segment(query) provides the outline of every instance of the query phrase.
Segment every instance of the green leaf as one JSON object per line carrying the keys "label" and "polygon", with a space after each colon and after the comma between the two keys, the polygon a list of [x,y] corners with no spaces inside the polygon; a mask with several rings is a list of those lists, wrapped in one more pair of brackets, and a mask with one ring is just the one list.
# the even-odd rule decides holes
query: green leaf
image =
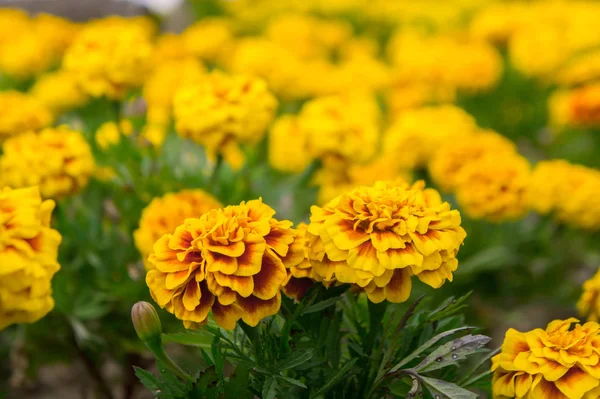
{"label": "green leaf", "polygon": [[491,341],[491,338],[483,335],[469,335],[462,337],[451,341],[441,346],[435,350],[429,355],[418,365],[413,369],[418,372],[424,372],[431,371],[443,368],[453,364],[458,366],[458,361],[466,359],[466,356],[473,354],[477,350],[481,348]]}
{"label": "green leaf", "polygon": [[308,314],[318,312],[336,304],[336,303],[342,299],[341,295],[338,297],[333,297],[323,301],[319,302],[307,307],[303,310],[302,314]]}
{"label": "green leaf", "polygon": [[262,399],[275,399],[278,390],[278,386],[276,378],[272,376],[268,378],[267,379],[263,385],[262,394]]}
{"label": "green leaf", "polygon": [[152,391],[156,391],[159,387],[159,382],[156,376],[150,372],[134,365],[134,372],[137,377],[144,386],[148,389]]}
{"label": "green leaf", "polygon": [[157,366],[162,383],[160,388],[167,396],[184,397],[186,396],[187,392],[191,390],[191,386],[179,380],[167,367],[161,360],[157,360]]}
{"label": "green leaf", "polygon": [[436,399],[446,399],[444,398],[453,399],[477,399],[478,395],[470,391],[464,389],[454,384],[444,381],[426,377],[420,376],[420,379],[423,383]]}
{"label": "green leaf", "polygon": [[358,359],[357,358],[353,358],[346,363],[333,377],[329,378],[326,384],[322,387],[313,395],[310,396],[313,397],[322,396],[326,393],[337,384],[343,380],[347,380],[350,376],[349,374],[354,365]]}
{"label": "green leaf", "polygon": [[305,351],[298,351],[294,352],[287,358],[278,363],[275,370],[285,370],[294,368],[308,361],[313,357],[315,352],[313,348]]}
{"label": "green leaf", "polygon": [[190,330],[190,331],[168,334],[162,334],[163,342],[168,343],[176,343],[184,345],[193,346],[207,349],[211,348],[212,343],[214,339],[214,335],[207,331],[203,330]]}
{"label": "green leaf", "polygon": [[396,365],[389,370],[388,373],[392,373],[398,370],[415,359],[423,352],[429,348],[442,339],[459,332],[475,328],[474,327],[466,326],[443,332],[437,335],[430,339]]}
{"label": "green leaf", "polygon": [[[481,358],[469,371],[466,371],[458,382],[459,385],[464,386],[470,386],[469,382],[471,378],[477,371],[479,369],[490,360],[490,358],[500,352],[501,348],[497,348]],[[488,371],[490,367],[486,367],[486,371]],[[476,378],[477,381],[480,378]]]}
{"label": "green leaf", "polygon": [[248,388],[249,382],[249,377],[250,367],[241,363],[237,365],[237,366],[233,374],[230,378],[227,384],[224,385],[225,393],[225,398],[248,399],[252,399],[254,395],[252,393]]}
{"label": "green leaf", "polygon": [[290,384],[301,388],[306,389],[307,387],[305,384],[298,380],[291,378],[279,375],[277,375],[276,378],[286,382]]}
{"label": "green leaf", "polygon": [[449,298],[438,308],[432,312],[428,316],[427,321],[432,322],[440,320],[455,314],[461,309],[464,308],[463,302],[471,296],[471,291],[465,295],[455,300],[453,297]]}

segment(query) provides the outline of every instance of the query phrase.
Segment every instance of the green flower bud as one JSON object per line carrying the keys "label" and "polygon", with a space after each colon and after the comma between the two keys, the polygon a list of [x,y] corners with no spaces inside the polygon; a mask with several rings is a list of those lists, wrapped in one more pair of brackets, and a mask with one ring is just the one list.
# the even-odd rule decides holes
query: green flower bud
{"label": "green flower bud", "polygon": [[149,302],[141,301],[135,304],[132,308],[131,316],[135,330],[139,338],[144,342],[148,344],[151,341],[160,341],[162,332],[162,326],[158,314],[153,306]]}

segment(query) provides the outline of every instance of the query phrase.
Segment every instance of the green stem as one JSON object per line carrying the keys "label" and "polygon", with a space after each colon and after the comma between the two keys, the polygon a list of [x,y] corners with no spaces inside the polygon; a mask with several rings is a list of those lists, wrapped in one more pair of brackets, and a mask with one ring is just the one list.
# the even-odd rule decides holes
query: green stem
{"label": "green stem", "polygon": [[369,332],[366,339],[365,344],[366,353],[370,353],[373,349],[377,336],[382,329],[382,321],[387,308],[387,300],[377,304],[370,301],[368,302],[369,316]]}
{"label": "green stem", "polygon": [[216,162],[211,176],[209,182],[209,190],[214,193],[216,185],[217,185],[218,179],[223,163],[224,159],[223,160],[223,155],[219,153],[217,156]]}
{"label": "green stem", "polygon": [[260,337],[260,331],[258,326],[254,327],[250,326],[242,321],[239,321],[238,324],[244,332],[249,339],[252,344],[253,349],[255,353],[255,357],[260,367],[262,364],[263,354],[262,345]]}
{"label": "green stem", "polygon": [[159,351],[152,351],[157,360],[159,360],[174,374],[178,377],[186,381],[194,381],[193,377],[191,376],[178,366],[168,355],[162,346]]}

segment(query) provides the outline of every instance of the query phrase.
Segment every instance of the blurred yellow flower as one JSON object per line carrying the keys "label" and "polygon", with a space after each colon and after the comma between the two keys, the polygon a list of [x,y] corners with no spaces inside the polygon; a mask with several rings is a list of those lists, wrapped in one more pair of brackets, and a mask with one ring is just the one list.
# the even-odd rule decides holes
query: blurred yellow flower
{"label": "blurred yellow flower", "polygon": [[235,40],[231,21],[224,18],[212,17],[214,18],[204,18],[189,26],[181,35],[188,53],[210,63],[218,63],[222,62],[224,57],[230,50]]}
{"label": "blurred yellow flower", "polygon": [[219,72],[213,72],[204,80],[198,84],[181,88],[176,94],[174,100],[174,114],[177,132],[183,137],[192,139],[196,142],[205,146],[209,157],[214,158],[218,154],[222,154],[225,160],[229,162],[233,168],[238,169],[242,167],[244,159],[238,144],[249,144],[254,145],[261,141],[274,117],[277,106],[277,100],[269,91],[264,80],[241,75],[229,75]]}
{"label": "blurred yellow flower", "polygon": [[424,189],[424,183],[420,181],[412,185],[401,183],[379,182],[371,187],[363,186],[337,197],[322,208],[313,205],[307,235],[309,241],[308,254],[314,273],[325,282],[338,282],[356,284],[366,292],[370,300],[377,303],[386,300],[397,303],[407,301],[411,291],[411,276],[415,275],[423,282],[435,288],[441,287],[446,280],[452,280],[452,273],[457,267],[456,254],[467,233],[460,226],[461,219],[458,211],[450,209],[450,204],[442,202],[438,192],[432,189]]}
{"label": "blurred yellow flower", "polygon": [[536,164],[527,191],[527,202],[533,209],[542,214],[547,214],[553,212],[558,221],[594,231],[600,228],[600,205],[597,200],[600,193],[600,171],[580,165],[571,164],[563,160],[554,160],[550,161],[543,161]]}
{"label": "blurred yellow flower", "polygon": [[75,75],[63,70],[48,73],[43,75],[38,78],[30,90],[30,94],[51,110],[54,116],[56,117],[75,108],[82,106],[89,100],[88,96],[78,85]]}
{"label": "blurred yellow flower", "polygon": [[142,212],[139,224],[139,228],[133,234],[136,247],[142,256],[145,267],[149,270],[152,266],[147,259],[151,252],[154,245],[164,234],[171,233],[188,218],[197,218],[212,209],[221,208],[222,204],[218,200],[208,193],[199,189],[191,190],[191,189],[168,194],[154,199]]}
{"label": "blurred yellow flower", "polygon": [[167,62],[189,58],[192,56],[188,50],[183,36],[171,33],[164,33],[157,38],[153,51],[152,58],[152,65],[160,65]]}
{"label": "blurred yellow flower", "polygon": [[510,38],[529,21],[534,17],[533,8],[530,4],[522,2],[492,2],[474,15],[470,23],[469,30],[472,37],[488,41],[498,45],[506,45]]}
{"label": "blurred yellow flower", "polygon": [[503,136],[493,131],[483,131],[474,135],[465,140],[450,141],[441,146],[432,158],[428,165],[429,174],[437,187],[444,191],[448,192],[454,190],[457,184],[457,180],[463,168],[471,163],[477,162],[481,159],[487,157],[496,157],[505,154],[517,154],[516,146],[509,140]]}
{"label": "blurred yellow flower", "polygon": [[531,175],[529,162],[523,157],[516,153],[498,153],[488,157],[484,157],[465,164],[455,178],[455,191],[457,200],[460,207],[469,217],[476,219],[485,219],[495,222],[517,219],[525,215],[528,209],[527,201],[525,197]]}
{"label": "blurred yellow flower", "polygon": [[308,251],[306,238],[307,224],[301,222],[296,228],[297,235],[294,241],[291,245],[288,254],[284,260],[287,267],[287,277],[282,286],[283,292],[288,296],[300,301],[315,281],[319,281],[319,276],[313,273],[311,264],[307,257]]}
{"label": "blurred yellow flower", "polygon": [[270,165],[274,168],[280,171],[290,173],[299,173],[306,169],[312,160],[307,150],[307,138],[305,133],[299,126],[298,117],[294,115],[284,115],[277,119],[273,125],[269,133],[268,144],[268,160]]}
{"label": "blurred yellow flower", "polygon": [[333,158],[342,160],[346,163],[365,163],[372,159],[379,146],[379,126],[381,117],[377,102],[371,96],[355,95],[340,95],[316,98],[304,104],[298,117],[299,127],[306,136],[308,153],[314,159]]}
{"label": "blurred yellow flower", "polygon": [[597,322],[600,318],[600,268],[593,277],[586,281],[583,285],[583,292],[577,304],[577,307],[580,315],[590,321]]}
{"label": "blurred yellow flower", "polygon": [[63,61],[63,68],[76,76],[79,83],[85,92],[94,97],[100,97],[105,96],[111,99],[122,99],[129,88],[138,87],[143,83],[151,67],[152,45],[150,28],[141,20],[130,20],[118,17],[113,17],[86,24],[67,51]]}
{"label": "blurred yellow flower", "polygon": [[103,123],[98,129],[95,134],[95,141],[100,148],[104,150],[111,146],[117,145],[120,141],[121,135],[130,136],[133,132],[133,126],[130,120],[126,119],[120,120],[118,125],[112,121]]}
{"label": "blurred yellow flower", "polygon": [[0,190],[0,266],[0,326],[0,331],[13,323],[33,323],[47,314],[54,306],[51,287],[52,276],[59,270],[60,266],[57,261],[58,247],[61,241],[61,235],[50,227],[51,214],[55,204],[52,200],[42,201],[38,187],[34,187],[12,190],[7,187]]}
{"label": "blurred yellow flower", "polygon": [[577,323],[572,330],[570,325],[580,322],[574,318],[563,320],[556,320],[550,323],[545,330],[539,328],[525,333],[510,328],[506,333],[501,352],[492,358],[493,385],[492,390],[495,398],[570,399],[594,399],[600,396],[600,362],[598,354],[600,350],[600,325],[594,322],[589,322],[583,325]]}
{"label": "blurred yellow flower", "polygon": [[30,95],[16,91],[10,90],[6,91],[0,91],[0,143],[8,137],[30,130],[38,130],[51,124],[53,120],[51,112],[37,99]]}
{"label": "blurred yellow flower", "polygon": [[580,55],[573,57],[556,72],[554,79],[559,85],[577,85],[595,81],[600,78],[600,50],[596,49],[591,51],[587,51]]}
{"label": "blurred yellow flower", "polygon": [[66,125],[55,128],[47,128],[38,133],[27,132],[6,140],[3,145],[3,154],[0,158],[0,185],[19,188],[39,185],[43,198],[58,198],[73,194],[84,189],[95,170],[94,159],[88,144],[79,132],[70,130]]}
{"label": "blurred yellow flower", "polygon": [[447,104],[455,102],[456,98],[456,90],[451,87],[423,82],[407,82],[393,85],[386,91],[386,100],[388,108],[388,113],[391,120],[395,120],[399,116],[408,109],[417,108],[430,105]]}
{"label": "blurred yellow flower", "polygon": [[260,320],[279,311],[281,300],[280,290],[287,278],[286,259],[297,258],[290,253],[296,234],[290,221],[278,221],[272,217],[276,212],[259,199],[238,205],[209,211],[196,219],[188,219],[171,234],[166,234],[157,241],[149,258],[154,267],[146,276],[146,282],[154,299],[158,304],[184,322],[186,329],[206,323],[209,311],[219,326],[232,330],[240,318],[247,324],[255,327]]}
{"label": "blurred yellow flower", "polygon": [[426,166],[437,151],[447,143],[466,139],[476,133],[479,129],[473,117],[460,108],[452,105],[440,105],[407,110],[398,115],[393,123],[384,134],[382,147],[384,154],[394,155],[390,159],[394,160],[398,167],[409,169]]}
{"label": "blurred yellow flower", "polygon": [[549,102],[549,107],[550,117],[553,123],[559,126],[600,126],[600,83],[593,83],[570,90],[559,90],[550,97]]}

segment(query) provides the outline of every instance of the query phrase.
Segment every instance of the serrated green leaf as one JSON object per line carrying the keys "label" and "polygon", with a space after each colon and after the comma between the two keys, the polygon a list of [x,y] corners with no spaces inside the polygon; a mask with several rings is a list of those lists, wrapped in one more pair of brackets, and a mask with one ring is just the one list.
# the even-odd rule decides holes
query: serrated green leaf
{"label": "serrated green leaf", "polygon": [[211,348],[211,345],[214,339],[214,335],[207,331],[201,330],[190,330],[190,331],[168,334],[162,334],[163,342],[168,343],[176,343],[184,345],[193,346],[207,349]]}
{"label": "serrated green leaf", "polygon": [[418,357],[422,353],[429,348],[442,339],[459,332],[471,329],[474,327],[466,326],[451,330],[441,333],[430,339],[401,361],[389,370],[388,373],[394,372],[400,369],[407,364]]}
{"label": "serrated green leaf", "polygon": [[262,394],[262,399],[273,399],[277,396],[278,386],[276,378],[272,376],[268,378],[267,379],[263,385]]}
{"label": "serrated green leaf", "polygon": [[315,352],[313,348],[305,351],[298,351],[294,352],[287,358],[278,363],[275,370],[285,370],[294,368],[308,361],[313,357]]}
{"label": "serrated green leaf", "polygon": [[144,386],[148,389],[152,391],[159,389],[159,382],[156,376],[150,372],[134,365],[134,372],[137,377]]}
{"label": "serrated green leaf", "polygon": [[248,388],[249,382],[249,376],[250,368],[246,365],[240,363],[237,366],[233,374],[230,378],[228,382],[224,385],[225,395],[226,398],[246,399],[252,399],[254,395],[252,393]]}
{"label": "serrated green leaf", "polygon": [[478,395],[470,391],[464,389],[452,383],[436,379],[420,376],[420,379],[430,392],[431,392],[435,399],[477,399]]}
{"label": "serrated green leaf", "polygon": [[358,359],[357,358],[353,358],[346,363],[333,377],[329,378],[326,384],[318,390],[315,394],[311,395],[311,397],[321,396],[328,392],[333,387],[344,379],[346,379],[350,376],[349,374],[351,370],[354,366]]}
{"label": "serrated green leaf", "polygon": [[418,365],[413,369],[418,372],[427,372],[443,368],[453,364],[457,366],[459,361],[466,359],[466,357],[472,354],[478,349],[484,346],[492,339],[483,335],[469,335],[451,341],[441,346],[435,350],[429,355]]}
{"label": "serrated green leaf", "polygon": [[336,303],[342,299],[341,295],[340,297],[333,297],[320,302],[314,304],[307,307],[303,310],[302,314],[308,314],[317,312],[325,309],[336,304]]}
{"label": "serrated green leaf", "polygon": [[167,367],[164,363],[157,359],[157,366],[159,373],[161,382],[160,389],[166,394],[176,396],[174,397],[184,396],[191,390],[191,386],[179,380]]}

